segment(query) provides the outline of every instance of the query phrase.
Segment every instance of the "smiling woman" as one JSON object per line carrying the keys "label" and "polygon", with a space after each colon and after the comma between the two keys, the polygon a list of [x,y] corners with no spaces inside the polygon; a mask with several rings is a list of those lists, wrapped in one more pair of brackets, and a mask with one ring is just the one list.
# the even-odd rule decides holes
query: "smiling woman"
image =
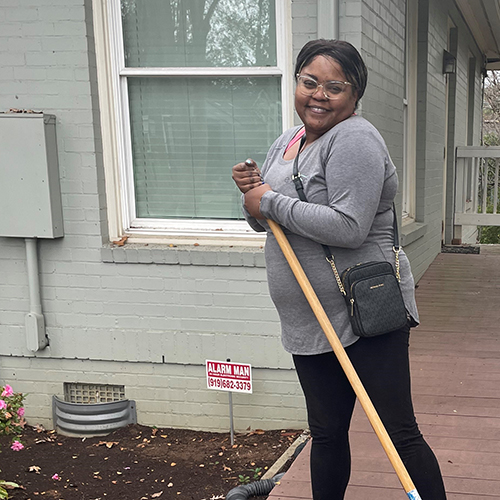
{"label": "smiling woman", "polygon": [[[357,98],[356,86],[350,82],[344,83],[346,77],[340,65],[328,56],[318,55],[310,63],[303,67],[297,78],[297,83],[295,95],[295,108],[305,128],[306,136],[306,147],[330,129],[353,114],[355,109]],[[332,88],[328,93],[327,88]]]}
{"label": "smiling woman", "polygon": [[[261,184],[257,166],[250,160],[233,166],[233,178],[242,192],[247,222],[257,231],[267,231],[266,266],[270,294],[280,316],[283,346],[291,353],[306,400],[309,424],[313,438],[311,454],[311,475],[314,500],[342,500],[350,477],[349,427],[356,397],[322,330],[291,271],[274,235],[265,219],[270,219],[281,225],[338,336],[379,414],[423,500],[444,500],[446,496],[438,464],[417,426],[411,401],[408,356],[409,327],[418,324],[413,278],[407,257],[403,251],[399,251],[400,285],[409,322],[397,330],[369,338],[360,338],[354,334],[344,300],[322,248],[328,246],[328,255],[334,256],[337,269],[343,270],[362,262],[378,261],[395,267],[394,246],[395,239],[393,202],[398,188],[396,170],[382,136],[366,119],[353,114],[367,84],[367,69],[358,51],[349,43],[336,40],[315,40],[307,43],[299,53],[296,64],[295,108],[303,124],[287,131],[274,142],[262,167]],[[299,198],[295,182],[298,178],[303,189]]]}

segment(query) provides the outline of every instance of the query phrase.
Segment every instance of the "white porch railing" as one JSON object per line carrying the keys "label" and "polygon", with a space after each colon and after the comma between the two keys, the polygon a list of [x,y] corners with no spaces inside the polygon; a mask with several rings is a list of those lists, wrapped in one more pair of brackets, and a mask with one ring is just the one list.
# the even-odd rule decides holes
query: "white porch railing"
{"label": "white porch railing", "polygon": [[454,240],[461,240],[461,230],[463,225],[482,226],[500,226],[499,186],[500,156],[500,147],[484,146],[457,147],[456,164],[456,173],[454,235]]}

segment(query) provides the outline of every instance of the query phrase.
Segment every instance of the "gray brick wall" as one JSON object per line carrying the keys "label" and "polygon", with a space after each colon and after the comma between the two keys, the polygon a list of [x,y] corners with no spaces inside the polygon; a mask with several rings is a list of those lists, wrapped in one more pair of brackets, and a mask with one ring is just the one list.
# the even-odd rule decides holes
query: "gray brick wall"
{"label": "gray brick wall", "polygon": [[[453,146],[449,154],[454,158],[454,146],[466,144],[467,92],[467,75],[469,53],[480,59],[477,49],[453,1],[421,0],[419,18],[419,72],[418,76],[419,124],[417,170],[416,174],[417,222],[425,224],[426,231],[405,248],[410,258],[415,276],[419,279],[440,250],[443,213],[443,184],[446,111],[446,80],[442,73],[442,54],[447,45],[448,15],[458,27],[457,80],[456,93],[453,97],[456,108],[452,131],[454,138]],[[388,146],[399,173],[401,173],[403,157],[403,111],[405,48],[405,0],[356,0],[340,3],[340,37],[353,43],[360,49],[369,69],[369,84],[361,105],[361,113],[380,130]],[[476,92],[473,143],[478,145],[480,139],[481,107],[480,70],[478,65],[475,77]],[[471,241],[475,238],[475,228],[468,228],[465,238]],[[402,229],[411,233],[413,226]]]}
{"label": "gray brick wall", "polygon": [[292,0],[292,21],[293,43],[293,61],[295,61],[297,55],[303,45],[309,41],[317,38],[317,0]]}
{"label": "gray brick wall", "polygon": [[[226,409],[215,409],[226,395],[204,390],[205,379],[202,365],[207,358],[250,362],[255,368],[255,393],[250,397],[235,396],[235,415],[239,417],[240,429],[250,425],[261,427],[304,426],[304,410],[291,360],[281,347],[278,318],[268,295],[262,249],[202,248],[130,248],[126,250],[103,247],[107,237],[102,158],[90,0],[4,0],[0,6],[0,111],[12,108],[40,110],[57,115],[57,135],[65,230],[63,239],[39,242],[42,303],[51,346],[34,356],[25,348],[24,317],[29,308],[24,242],[0,237],[0,337],[0,383],[7,382],[30,394],[27,404],[28,417],[40,419],[50,426],[50,395],[61,394],[63,381],[105,383],[119,379],[127,386],[127,394],[138,401],[140,423],[227,429]],[[306,41],[316,37],[316,1],[295,1],[292,6],[295,51]],[[182,388],[186,378],[195,381],[196,391],[169,392],[171,383]],[[199,406],[199,401],[212,405],[209,411]],[[150,395],[145,388],[155,388]]]}
{"label": "gray brick wall", "polygon": [[[305,426],[304,404],[290,358],[281,347],[278,317],[268,295],[262,249],[243,248],[131,246],[123,248],[108,247],[98,103],[90,0],[1,0],[0,11],[0,110],[14,108],[39,110],[56,115],[65,238],[53,241],[46,240],[39,243],[42,301],[51,346],[33,356],[25,347],[24,317],[29,308],[24,242],[0,237],[0,383],[10,382],[17,390],[30,393],[27,403],[27,419],[51,425],[51,395],[62,395],[63,382],[125,384],[127,396],[137,401],[139,423],[225,430],[227,426],[227,394],[205,390],[204,359],[227,359],[251,363],[254,367],[254,395],[234,395],[236,428],[257,427],[272,428]],[[402,160],[402,114],[404,47],[404,0],[340,1],[340,36],[359,47],[370,68],[370,85],[362,106],[362,113],[380,129],[399,168]],[[420,96],[428,102],[420,122],[422,138],[418,176],[418,215],[427,228],[407,249],[417,278],[422,274],[439,250],[441,229],[444,110],[443,79],[440,66],[445,40],[448,5],[432,0],[427,31],[420,36],[429,49],[424,55],[426,71]],[[317,37],[317,0],[294,0],[292,4],[293,51],[295,56],[304,42]],[[463,68],[468,48],[459,44],[459,68]],[[460,78],[459,95],[463,98],[464,84]],[[464,136],[463,125],[458,125],[457,136]]]}
{"label": "gray brick wall", "polygon": [[369,83],[362,104],[362,110],[363,116],[373,123],[383,135],[391,154],[392,159],[401,171],[403,155],[403,111],[405,55],[405,0],[389,1],[385,0],[373,0],[360,3],[346,3],[346,15],[358,13],[361,20],[361,51],[369,70]]}
{"label": "gray brick wall", "polygon": [[[26,418],[33,423],[41,423],[49,429],[52,425],[51,403],[53,394],[63,399],[63,384],[76,382],[86,384],[117,384],[126,386],[125,397],[136,401],[139,420],[143,425],[158,425],[172,427],[187,427],[220,431],[229,430],[229,416],[228,393],[207,389],[206,385],[205,366],[174,363],[157,364],[145,363],[121,363],[115,362],[4,357],[0,365],[0,380],[15,381],[15,390],[28,393]],[[252,369],[254,394],[233,394],[234,423],[237,431],[243,431],[249,428],[302,428],[306,419],[302,394],[294,370]]]}

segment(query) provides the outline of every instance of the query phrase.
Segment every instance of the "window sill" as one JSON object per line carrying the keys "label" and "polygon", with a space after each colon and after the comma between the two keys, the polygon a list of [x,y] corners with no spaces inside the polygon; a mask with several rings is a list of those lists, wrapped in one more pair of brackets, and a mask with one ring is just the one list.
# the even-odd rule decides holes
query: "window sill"
{"label": "window sill", "polygon": [[184,265],[238,267],[252,267],[265,268],[265,263],[263,247],[264,240],[260,241],[258,245],[253,245],[249,242],[238,241],[230,245],[225,245],[220,241],[193,243],[187,244],[178,242],[168,244],[127,242],[123,247],[112,244],[101,247],[101,260],[106,263]]}
{"label": "window sill", "polygon": [[405,247],[409,245],[425,235],[427,228],[427,224],[412,221],[402,225],[400,240],[401,246]]}

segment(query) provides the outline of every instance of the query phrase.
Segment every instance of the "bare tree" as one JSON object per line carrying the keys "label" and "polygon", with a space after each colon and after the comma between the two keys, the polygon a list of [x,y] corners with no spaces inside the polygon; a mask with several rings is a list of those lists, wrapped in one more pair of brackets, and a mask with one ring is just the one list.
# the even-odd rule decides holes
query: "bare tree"
{"label": "bare tree", "polygon": [[487,145],[500,145],[500,71],[489,71],[485,79],[483,116],[484,134],[484,143]]}
{"label": "bare tree", "polygon": [[262,66],[275,65],[275,11],[273,2],[268,0],[179,0],[121,0],[125,45],[125,53],[127,64],[134,66]]}

